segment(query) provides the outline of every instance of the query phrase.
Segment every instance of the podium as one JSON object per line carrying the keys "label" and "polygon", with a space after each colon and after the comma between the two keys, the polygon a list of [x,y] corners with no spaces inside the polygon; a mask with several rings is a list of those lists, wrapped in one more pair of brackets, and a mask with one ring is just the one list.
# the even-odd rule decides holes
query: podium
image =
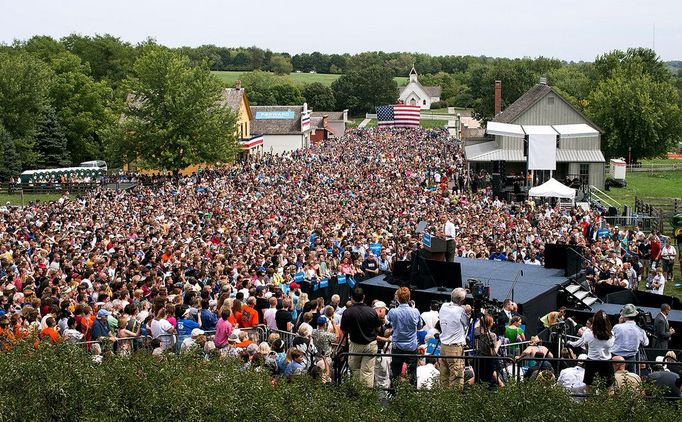
{"label": "podium", "polygon": [[447,251],[447,246],[446,241],[444,238],[433,236],[427,233],[423,233],[422,242],[425,250],[432,253],[439,253]]}

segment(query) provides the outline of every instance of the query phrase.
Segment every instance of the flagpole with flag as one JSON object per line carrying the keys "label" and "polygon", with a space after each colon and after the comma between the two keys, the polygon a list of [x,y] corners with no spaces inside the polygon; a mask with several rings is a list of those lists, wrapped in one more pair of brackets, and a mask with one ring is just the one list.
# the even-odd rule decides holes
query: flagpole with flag
{"label": "flagpole with flag", "polygon": [[418,105],[396,104],[394,105],[382,105],[376,107],[378,126],[381,127],[420,127],[420,117],[421,107]]}

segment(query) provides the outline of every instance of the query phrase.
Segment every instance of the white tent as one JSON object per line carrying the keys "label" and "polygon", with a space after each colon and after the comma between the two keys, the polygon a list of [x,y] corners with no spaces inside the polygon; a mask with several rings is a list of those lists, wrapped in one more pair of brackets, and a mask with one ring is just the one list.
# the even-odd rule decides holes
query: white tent
{"label": "white tent", "polygon": [[529,190],[529,197],[550,197],[575,200],[576,190],[573,189],[552,178],[550,180],[539,186],[534,187]]}
{"label": "white tent", "polygon": [[525,138],[525,133],[523,127],[519,125],[510,124],[491,121],[487,123],[486,129],[486,133],[490,135],[506,136],[510,137],[519,138]]}

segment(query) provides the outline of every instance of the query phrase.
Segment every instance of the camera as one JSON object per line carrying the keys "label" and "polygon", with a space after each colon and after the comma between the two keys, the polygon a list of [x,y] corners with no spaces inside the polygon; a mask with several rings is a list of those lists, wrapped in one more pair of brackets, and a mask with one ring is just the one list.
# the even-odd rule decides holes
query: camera
{"label": "camera", "polygon": [[634,319],[637,325],[644,330],[647,334],[654,334],[654,319],[651,312],[646,312],[639,308],[637,308],[638,314]]}

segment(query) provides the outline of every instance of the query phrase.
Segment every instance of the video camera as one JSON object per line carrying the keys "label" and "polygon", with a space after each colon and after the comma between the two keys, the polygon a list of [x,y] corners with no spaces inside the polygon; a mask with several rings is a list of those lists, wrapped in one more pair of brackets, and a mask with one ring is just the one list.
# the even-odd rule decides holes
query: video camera
{"label": "video camera", "polygon": [[502,302],[490,298],[490,286],[477,279],[467,279],[468,289],[472,296],[473,300],[473,308],[477,313],[480,309],[484,309],[495,318],[502,312]]}
{"label": "video camera", "polygon": [[637,308],[638,314],[634,319],[637,325],[641,328],[648,334],[654,334],[654,319],[651,312],[646,312],[639,308]]}

